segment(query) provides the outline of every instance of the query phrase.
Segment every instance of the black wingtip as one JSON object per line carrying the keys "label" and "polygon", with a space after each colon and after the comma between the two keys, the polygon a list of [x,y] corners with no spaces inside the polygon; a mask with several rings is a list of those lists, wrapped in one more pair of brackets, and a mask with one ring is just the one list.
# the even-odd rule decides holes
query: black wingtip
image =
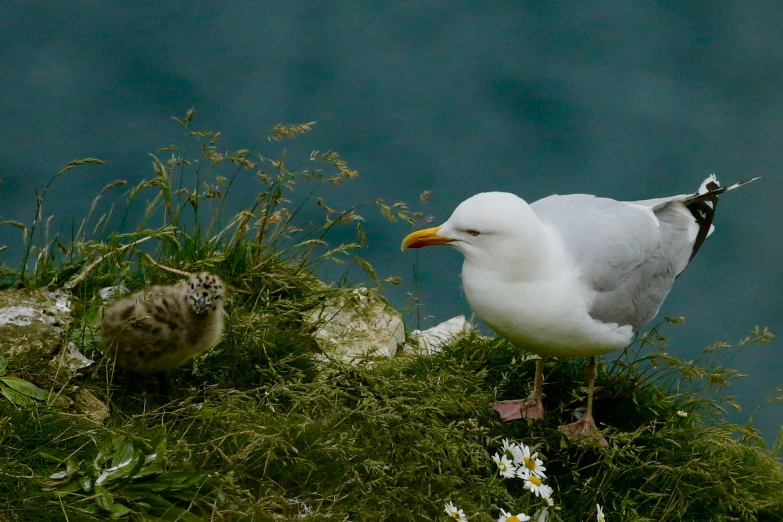
{"label": "black wingtip", "polygon": [[699,228],[690,258],[693,258],[710,232],[718,201],[718,196],[723,193],[760,179],[760,177],[756,177],[736,183],[725,188],[721,187],[715,175],[712,174],[702,182],[702,184],[696,194],[684,200],[683,202],[691,213],[698,224]]}

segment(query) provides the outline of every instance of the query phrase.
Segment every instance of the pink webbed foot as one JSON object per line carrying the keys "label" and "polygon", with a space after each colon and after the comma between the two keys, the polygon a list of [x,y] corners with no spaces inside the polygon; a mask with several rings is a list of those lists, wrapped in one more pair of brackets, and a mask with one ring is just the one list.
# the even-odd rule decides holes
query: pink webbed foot
{"label": "pink webbed foot", "polygon": [[573,423],[558,427],[559,431],[572,440],[581,444],[587,444],[595,442],[604,447],[608,446],[608,443],[596,426],[594,419],[591,415],[584,415],[581,419]]}
{"label": "pink webbed foot", "polygon": [[515,420],[524,418],[533,419],[539,419],[543,417],[544,413],[543,401],[541,397],[525,399],[502,401],[492,404],[491,407],[499,413],[502,420],[507,421]]}

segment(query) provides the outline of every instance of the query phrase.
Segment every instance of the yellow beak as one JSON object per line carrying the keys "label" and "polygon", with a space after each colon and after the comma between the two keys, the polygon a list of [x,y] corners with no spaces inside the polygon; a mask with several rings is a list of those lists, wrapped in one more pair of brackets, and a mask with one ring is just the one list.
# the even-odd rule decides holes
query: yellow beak
{"label": "yellow beak", "polygon": [[401,250],[403,251],[409,248],[420,248],[428,246],[447,244],[455,240],[445,237],[436,235],[441,228],[440,226],[432,228],[425,229],[414,232],[405,237],[401,246]]}

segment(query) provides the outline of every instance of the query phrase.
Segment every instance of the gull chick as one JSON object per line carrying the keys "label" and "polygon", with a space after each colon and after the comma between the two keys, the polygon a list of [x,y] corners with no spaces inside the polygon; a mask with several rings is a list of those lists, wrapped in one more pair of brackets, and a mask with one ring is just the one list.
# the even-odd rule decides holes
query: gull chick
{"label": "gull chick", "polygon": [[462,279],[465,295],[474,313],[509,342],[539,355],[532,398],[503,402],[492,405],[505,420],[543,416],[542,390],[544,357],[591,357],[587,369],[588,393],[586,414],[578,421],[560,429],[568,436],[597,435],[592,412],[593,387],[596,374],[595,356],[624,348],[632,339],[633,331],[654,319],[675,281],[713,230],[712,222],[720,194],[743,185],[746,181],[722,189],[714,175],[707,178],[695,193],[640,201],[625,202],[583,194],[550,196],[530,204],[513,194],[497,192],[478,194],[461,203],[442,226],[414,232],[403,240],[402,249],[449,244],[464,255]]}
{"label": "gull chick", "polygon": [[118,366],[137,374],[157,374],[161,380],[166,371],[173,369],[190,359],[207,352],[218,343],[223,331],[223,309],[225,298],[225,285],[219,277],[205,271],[191,276],[188,280],[172,286],[152,286],[122,299],[104,310],[102,322],[103,335],[107,355],[115,359]]}

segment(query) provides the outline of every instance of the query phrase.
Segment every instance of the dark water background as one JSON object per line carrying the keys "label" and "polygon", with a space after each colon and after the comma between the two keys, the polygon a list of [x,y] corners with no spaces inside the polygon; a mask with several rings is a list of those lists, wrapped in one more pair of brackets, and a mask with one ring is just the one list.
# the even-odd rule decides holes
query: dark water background
{"label": "dark water background", "polygon": [[[339,151],[362,176],[336,193],[341,208],[376,199],[415,202],[422,191],[433,190],[427,209],[441,223],[461,200],[483,190],[507,190],[532,201],[553,193],[585,192],[623,199],[640,199],[693,191],[705,176],[715,171],[725,183],[761,175],[765,179],[721,198],[715,232],[677,284],[658,317],[685,315],[687,325],[669,330],[673,355],[689,359],[717,340],[735,342],[757,323],[783,334],[783,215],[780,210],[783,146],[783,12],[775,2],[456,2],[313,2],[290,0],[283,2],[7,2],[0,18],[0,219],[32,220],[35,192],[68,160],[89,156],[110,160],[111,166],[79,171],[57,181],[45,211],[64,227],[84,216],[96,191],[118,177],[133,183],[153,176],[147,153],[181,140],[182,131],[169,117],[197,107],[196,128],[224,131],[223,148],[246,147],[260,140],[275,123],[318,122],[301,146]],[[468,311],[457,280],[462,257],[446,249],[429,249],[418,254],[424,327]],[[783,354],[779,340],[734,360],[731,364],[751,376],[732,387],[744,409],[731,419],[745,422],[783,383]],[[396,307],[405,307],[416,253],[399,253],[399,243],[409,227],[385,222],[373,211],[367,224],[371,245],[364,254],[382,276],[401,275],[406,282],[386,292]],[[783,403],[764,406],[754,421],[771,443],[783,423]],[[19,230],[0,226],[0,243],[11,247],[0,258],[10,264],[19,247]]]}

